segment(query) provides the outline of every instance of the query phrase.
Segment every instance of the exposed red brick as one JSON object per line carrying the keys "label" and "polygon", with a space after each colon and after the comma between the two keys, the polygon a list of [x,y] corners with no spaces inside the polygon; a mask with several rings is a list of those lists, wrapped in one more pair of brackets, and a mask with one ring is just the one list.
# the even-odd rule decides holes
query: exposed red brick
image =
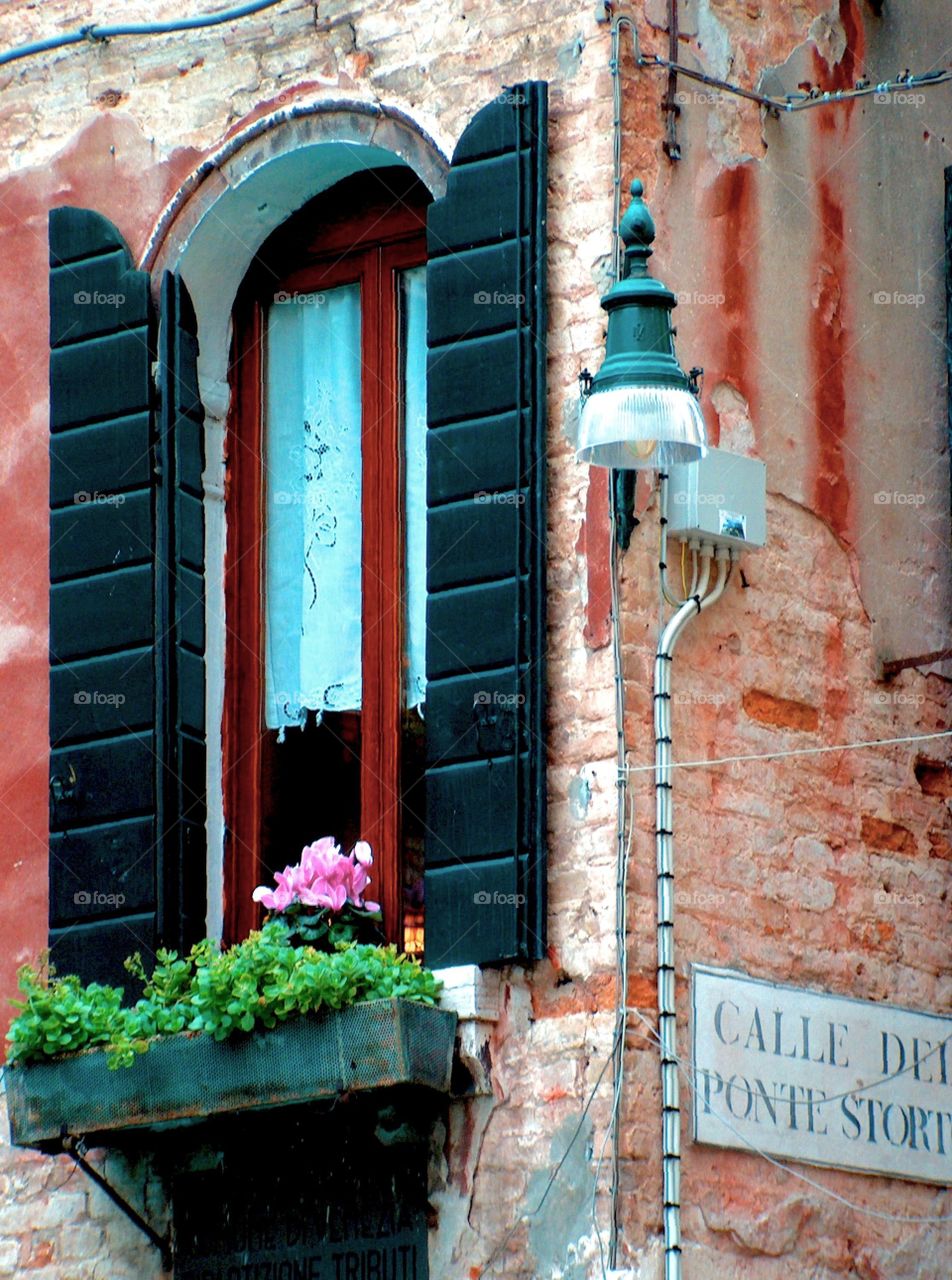
{"label": "exposed red brick", "polygon": [[915,775],[920,787],[925,794],[947,798],[952,796],[952,764],[947,761],[938,761],[920,755],[915,764]]}
{"label": "exposed red brick", "polygon": [[579,979],[553,989],[534,986],[532,990],[532,1004],[533,1016],[537,1018],[560,1017],[579,1012],[594,1013],[612,1009],[614,1005],[615,983],[613,974],[597,974],[585,979]]}
{"label": "exposed red brick", "polygon": [[952,862],[952,844],[945,834],[939,830],[931,829],[928,833],[930,844],[929,856]]}
{"label": "exposed red brick", "polygon": [[657,986],[655,980],[644,976],[629,976],[628,985],[628,1004],[643,1009],[657,1008]]}
{"label": "exposed red brick", "polygon": [[26,1269],[33,1269],[47,1266],[52,1261],[54,1254],[53,1244],[48,1240],[33,1241],[28,1256],[20,1265]]}
{"label": "exposed red brick", "polygon": [[745,712],[750,718],[767,725],[811,732],[817,731],[819,723],[819,714],[816,708],[806,703],[796,700],[788,699],[759,690],[748,690],[743,694],[742,705]]}
{"label": "exposed red brick", "polygon": [[863,814],[861,822],[861,840],[870,848],[901,853],[912,856],[917,852],[916,840],[912,832],[902,825]]}

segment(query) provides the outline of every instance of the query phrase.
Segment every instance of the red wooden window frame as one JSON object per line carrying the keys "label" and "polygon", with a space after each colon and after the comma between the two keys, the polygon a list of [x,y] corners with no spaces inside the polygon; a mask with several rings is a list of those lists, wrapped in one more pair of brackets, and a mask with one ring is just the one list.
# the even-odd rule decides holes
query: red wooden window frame
{"label": "red wooden window frame", "polygon": [[361,836],[372,844],[375,860],[372,895],[381,901],[385,935],[402,944],[403,910],[401,851],[400,753],[404,671],[403,563],[405,543],[398,272],[426,263],[425,209],[421,203],[397,198],[396,203],[373,203],[358,215],[322,223],[292,249],[300,264],[279,277],[271,270],[249,279],[235,310],[231,408],[227,428],[225,598],[226,615],[225,690],[223,725],[223,793],[225,815],[224,938],[235,942],[260,925],[261,909],[251,899],[254,886],[267,880],[261,861],[262,798],[261,771],[264,728],[264,487],[262,467],[264,436],[262,379],[265,308],[276,292],[308,293],[358,281],[361,287],[362,392],[362,581]]}

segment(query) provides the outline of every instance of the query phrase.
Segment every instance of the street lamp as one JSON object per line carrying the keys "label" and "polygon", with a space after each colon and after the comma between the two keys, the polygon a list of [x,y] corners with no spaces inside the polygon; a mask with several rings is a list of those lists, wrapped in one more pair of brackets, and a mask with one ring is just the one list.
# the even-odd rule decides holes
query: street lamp
{"label": "street lamp", "polygon": [[621,275],[600,302],[609,316],[605,359],[598,373],[584,385],[577,445],[577,461],[624,470],[666,469],[675,464],[697,461],[705,455],[706,431],[692,380],[681,368],[675,356],[671,312],[677,301],[666,285],[648,275],[647,263],[655,235],[654,222],[642,198],[643,184],[638,179],[631,183],[632,201],[618,228],[625,249]]}

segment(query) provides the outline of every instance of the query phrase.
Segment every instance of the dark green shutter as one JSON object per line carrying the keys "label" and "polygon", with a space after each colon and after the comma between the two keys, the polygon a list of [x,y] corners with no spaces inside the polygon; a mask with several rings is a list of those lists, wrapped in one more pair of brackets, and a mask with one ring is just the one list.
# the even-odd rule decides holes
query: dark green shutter
{"label": "dark green shutter", "polygon": [[431,206],[428,219],[428,496],[426,960],[434,966],[538,957],[544,953],[546,910],[545,676],[546,228],[546,85],[534,81],[506,91],[479,112],[464,132],[454,153],[446,195]]}
{"label": "dark green shutter", "polygon": [[[195,932],[204,907],[204,853],[191,828],[203,826],[204,768],[179,741],[179,725],[201,746],[204,697],[202,605],[185,622],[184,581],[201,598],[202,551],[200,411],[156,402],[152,377],[156,341],[147,274],[134,269],[122,239],[105,217],[87,210],[60,207],[50,212],[51,437],[50,598],[50,934],[51,960],[59,972],[78,972],[87,980],[125,981],[122,958],[139,948],[148,959],[160,943],[177,944]],[[176,351],[183,371],[174,380],[194,384],[194,340],[185,335]]]}

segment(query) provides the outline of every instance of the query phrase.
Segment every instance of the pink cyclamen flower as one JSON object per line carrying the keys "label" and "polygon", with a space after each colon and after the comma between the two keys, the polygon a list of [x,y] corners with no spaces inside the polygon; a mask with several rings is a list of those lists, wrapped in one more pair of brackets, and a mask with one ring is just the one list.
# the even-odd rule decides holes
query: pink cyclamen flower
{"label": "pink cyclamen flower", "polygon": [[371,879],[369,869],[373,861],[371,847],[367,841],[358,841],[349,855],[343,855],[333,837],[324,836],[303,849],[300,862],[275,873],[276,889],[258,886],[253,892],[253,900],[261,903],[269,910],[283,912],[296,903],[308,906],[326,908],[338,913],[349,902],[359,909],[374,913],[380,910],[380,903],[364,900],[363,894]]}
{"label": "pink cyclamen flower", "polygon": [[280,912],[286,910],[296,898],[297,891],[296,880],[297,867],[286,867],[284,872],[276,872],[274,877],[278,887],[271,891],[265,886],[260,886],[255,889],[252,896],[254,901],[262,903],[267,909]]}

